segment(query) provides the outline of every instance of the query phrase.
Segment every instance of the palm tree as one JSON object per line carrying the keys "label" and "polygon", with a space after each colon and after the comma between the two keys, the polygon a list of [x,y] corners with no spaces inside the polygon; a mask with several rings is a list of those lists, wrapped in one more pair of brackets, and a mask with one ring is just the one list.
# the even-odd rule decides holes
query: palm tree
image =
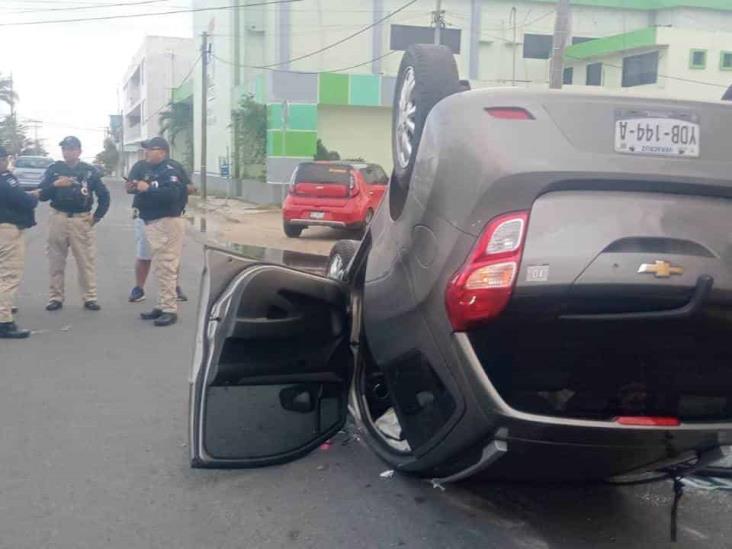
{"label": "palm tree", "polygon": [[172,144],[175,144],[175,140],[181,133],[192,132],[193,126],[193,108],[191,102],[175,102],[171,101],[168,105],[166,110],[160,113],[159,118],[160,129],[162,134],[166,135]]}
{"label": "palm tree", "polygon": [[12,77],[5,77],[0,74],[0,102],[3,102],[10,106],[12,112],[14,105],[18,100],[18,96],[13,89],[13,84]]}
{"label": "palm tree", "polygon": [[[175,150],[177,158],[189,171],[193,168],[193,106],[191,101],[186,101],[178,102],[172,101],[168,103],[166,110],[160,113],[159,120],[161,134],[166,135]],[[175,147],[177,137],[183,137],[183,142],[177,147]]]}

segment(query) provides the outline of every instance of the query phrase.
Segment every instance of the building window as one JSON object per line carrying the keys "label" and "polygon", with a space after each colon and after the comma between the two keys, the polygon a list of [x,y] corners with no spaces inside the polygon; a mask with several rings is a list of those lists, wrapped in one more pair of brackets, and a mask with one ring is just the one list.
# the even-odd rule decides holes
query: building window
{"label": "building window", "polygon": [[658,77],[659,51],[655,51],[650,53],[632,56],[627,57],[623,59],[623,66],[622,87],[629,87],[653,84],[657,83]]}
{"label": "building window", "polygon": [[529,34],[524,34],[523,53],[523,58],[530,59],[548,59],[551,57],[553,41],[552,35]]}
{"label": "building window", "polygon": [[690,69],[705,69],[707,62],[707,50],[702,50],[696,49],[690,51]]}
{"label": "building window", "polygon": [[720,69],[723,70],[728,71],[732,70],[732,52],[724,51],[721,52],[720,65]]}
{"label": "building window", "polygon": [[594,63],[587,66],[586,77],[586,85],[591,86],[602,86],[602,63]]}
{"label": "building window", "polygon": [[566,85],[572,85],[573,81],[573,71],[574,71],[573,67],[569,67],[564,69],[563,74],[563,84]]}

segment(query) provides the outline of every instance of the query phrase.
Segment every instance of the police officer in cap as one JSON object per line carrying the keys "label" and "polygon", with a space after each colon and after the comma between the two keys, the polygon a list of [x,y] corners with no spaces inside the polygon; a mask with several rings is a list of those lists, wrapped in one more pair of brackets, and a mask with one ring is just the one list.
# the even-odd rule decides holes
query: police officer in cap
{"label": "police officer in cap", "polygon": [[[81,141],[76,137],[70,136],[63,139],[60,143],[64,160],[52,164],[47,170],[41,183],[40,201],[50,201],[52,212],[49,223],[48,253],[50,272],[50,285],[48,311],[61,310],[64,301],[65,269],[69,247],[75,257],[84,306],[87,310],[98,311],[96,279],[96,240],[94,227],[106,214],[110,205],[110,194],[96,168],[80,160],[81,152]],[[97,200],[96,210],[92,213],[95,195]]]}
{"label": "police officer in cap", "polygon": [[185,229],[182,215],[187,199],[187,187],[178,167],[167,159],[169,148],[167,141],[161,137],[155,137],[142,143],[146,151],[146,160],[133,166],[128,178],[127,191],[134,194],[133,207],[144,223],[144,232],[150,247],[150,256],[152,267],[158,281],[159,293],[158,306],[148,313],[140,314],[144,320],[152,320],[157,327],[169,326],[177,322],[177,297],[176,289]]}
{"label": "police officer in cap", "polygon": [[[142,146],[145,150],[145,159],[137,162],[130,171],[128,181],[144,180],[151,181],[152,171],[163,161],[177,170],[179,182],[186,186],[187,193],[182,197],[183,203],[183,210],[187,204],[188,195],[195,193],[196,189],[185,169],[180,163],[169,157],[169,147],[167,141],[160,136],[143,142]],[[145,234],[145,223],[135,212],[134,229],[136,244],[136,251],[135,274],[136,284],[132,289],[128,301],[135,303],[146,300],[144,288],[151,266],[151,256],[150,245]],[[181,288],[179,279],[176,289],[178,302],[189,301]],[[135,187],[134,183],[130,188],[134,193]],[[155,163],[148,162],[147,158],[153,159]],[[162,152],[165,152],[165,157],[161,160]]]}
{"label": "police officer in cap", "polygon": [[14,321],[13,315],[14,309],[13,304],[22,275],[24,265],[25,247],[23,231],[35,225],[34,211],[38,201],[37,192],[27,193],[21,190],[17,178],[8,170],[9,156],[7,150],[0,146],[0,338],[11,339],[22,339],[30,336],[30,331],[18,328]]}

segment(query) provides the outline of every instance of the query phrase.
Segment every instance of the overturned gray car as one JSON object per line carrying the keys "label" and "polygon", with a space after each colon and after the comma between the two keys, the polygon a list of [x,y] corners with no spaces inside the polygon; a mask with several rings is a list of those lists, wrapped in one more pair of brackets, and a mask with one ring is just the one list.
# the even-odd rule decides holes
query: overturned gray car
{"label": "overturned gray car", "polygon": [[452,480],[481,472],[497,477],[600,478],[702,463],[718,457],[732,442],[732,155],[727,135],[732,123],[732,107],[722,102],[692,102],[555,91],[503,89],[470,90],[459,81],[453,57],[442,47],[416,45],[406,53],[400,71],[394,109],[394,170],[386,197],[361,242],[343,241],[335,245],[326,278],[209,247],[191,388],[191,459],[199,467],[247,467],[287,461],[307,453],[341,429],[350,408],[373,450],[398,471]]}

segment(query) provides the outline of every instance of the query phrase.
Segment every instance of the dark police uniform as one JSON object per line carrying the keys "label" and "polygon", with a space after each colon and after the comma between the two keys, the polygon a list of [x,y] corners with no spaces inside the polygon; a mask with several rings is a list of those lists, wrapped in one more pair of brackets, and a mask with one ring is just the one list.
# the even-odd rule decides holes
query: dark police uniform
{"label": "dark police uniform", "polygon": [[[24,265],[25,247],[23,231],[36,225],[34,211],[38,201],[36,197],[23,191],[20,187],[17,179],[10,171],[2,171],[0,175],[0,333],[0,337],[27,337],[28,332],[21,332],[14,326],[12,310],[14,301],[21,279]],[[0,156],[5,157],[8,153],[0,146]]]}
{"label": "dark police uniform", "polygon": [[[85,303],[96,302],[97,297],[95,264],[96,256],[96,246],[94,225],[104,217],[110,207],[110,195],[96,168],[82,161],[73,167],[64,162],[60,161],[51,165],[47,170],[41,183],[40,201],[49,201],[52,209],[48,242],[48,253],[50,268],[50,282],[49,301],[62,303],[64,299],[64,284],[66,259],[70,248],[76,260],[83,299]],[[74,183],[68,187],[55,187],[54,182],[61,177],[70,177]],[[92,215],[95,195],[97,199],[97,207]]]}
{"label": "dark police uniform", "polygon": [[150,186],[149,190],[142,192],[134,191],[133,207],[139,217],[144,223],[144,234],[150,246],[150,258],[153,262],[153,269],[158,280],[159,292],[158,306],[153,314],[164,313],[173,316],[177,315],[177,297],[176,288],[185,229],[182,214],[187,202],[186,182],[191,182],[179,164],[168,158],[157,164],[141,161],[135,163],[128,176],[129,181],[146,181]]}

